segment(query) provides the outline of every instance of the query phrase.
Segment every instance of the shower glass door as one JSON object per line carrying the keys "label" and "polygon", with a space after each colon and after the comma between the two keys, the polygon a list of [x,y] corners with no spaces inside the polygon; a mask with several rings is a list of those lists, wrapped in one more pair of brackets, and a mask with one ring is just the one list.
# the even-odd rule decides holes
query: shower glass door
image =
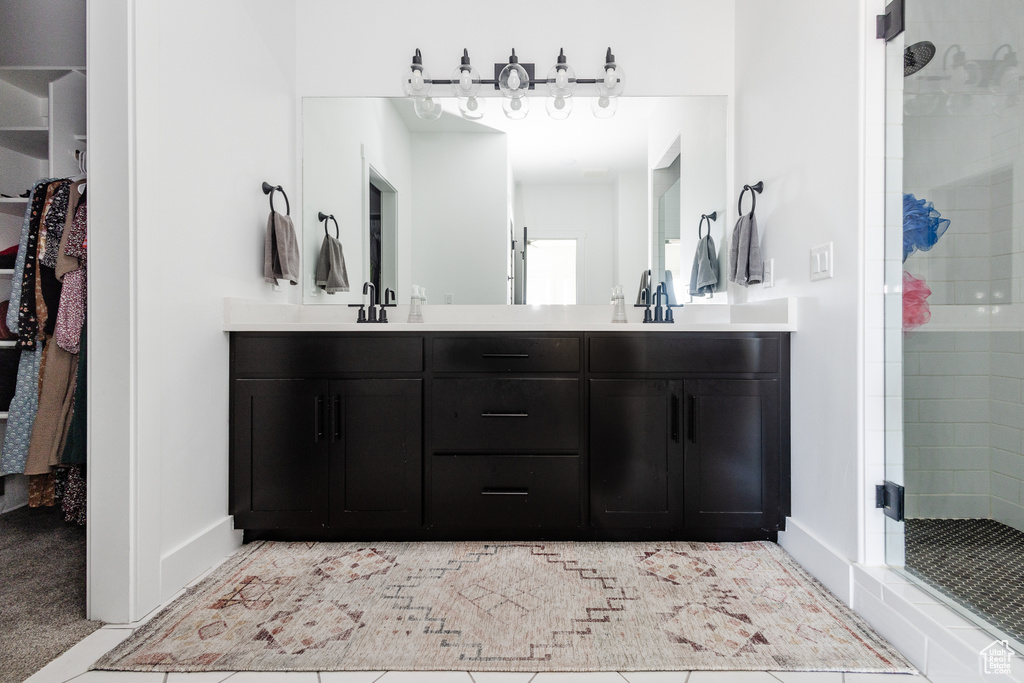
{"label": "shower glass door", "polygon": [[1024,3],[1013,0],[906,0],[906,32],[887,46],[889,100],[887,130],[903,142],[888,145],[887,182],[886,277],[886,392],[893,409],[887,411],[886,478],[905,485],[905,523],[887,519],[887,559],[970,619],[1015,643],[1016,652],[1024,652],[1024,309],[1024,101],[1018,53],[1024,37]]}

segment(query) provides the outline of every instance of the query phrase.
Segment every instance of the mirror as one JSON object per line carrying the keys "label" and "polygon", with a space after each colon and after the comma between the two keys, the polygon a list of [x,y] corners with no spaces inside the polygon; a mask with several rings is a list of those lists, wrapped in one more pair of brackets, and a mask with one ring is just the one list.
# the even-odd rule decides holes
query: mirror
{"label": "mirror", "polygon": [[[635,296],[642,271],[652,267],[655,282],[672,280],[679,303],[689,302],[688,287],[701,214],[726,210],[726,97],[622,98],[612,119],[594,119],[587,98],[578,98],[569,119],[555,122],[545,115],[543,97],[533,97],[528,118],[514,122],[503,117],[498,99],[488,99],[484,118],[472,122],[461,117],[455,99],[440,99],[445,112],[434,122],[416,118],[412,101],[404,98],[303,98],[303,259],[307,265],[302,299],[308,304],[361,303],[363,281],[396,291],[398,303],[408,303],[414,284],[425,288],[428,304],[608,303],[613,285],[623,284],[630,301]],[[337,219],[351,291],[328,294],[314,285],[314,272],[325,234],[320,211]],[[711,227],[715,243],[723,246],[722,220]],[[724,263],[720,291],[714,302],[725,302]]]}

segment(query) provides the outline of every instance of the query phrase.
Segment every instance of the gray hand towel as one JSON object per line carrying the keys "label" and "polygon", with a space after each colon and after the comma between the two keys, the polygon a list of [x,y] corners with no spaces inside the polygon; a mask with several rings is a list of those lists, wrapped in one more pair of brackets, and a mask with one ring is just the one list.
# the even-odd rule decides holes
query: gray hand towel
{"label": "gray hand towel", "polygon": [[729,280],[745,287],[751,284],[756,284],[762,282],[763,272],[763,266],[758,239],[757,226],[753,213],[740,216],[735,227],[730,244],[729,271]]}
{"label": "gray hand towel", "polygon": [[691,296],[700,296],[711,295],[716,291],[719,277],[715,243],[709,234],[708,235],[700,239],[695,254],[691,274],[689,291]]}
{"label": "gray hand towel", "polygon": [[268,218],[265,245],[264,277],[266,282],[277,284],[278,279],[287,280],[293,285],[298,285],[299,273],[300,254],[293,224],[289,216],[279,214],[272,210]]}
{"label": "gray hand towel", "polygon": [[325,235],[318,258],[316,272],[316,285],[329,294],[349,291],[349,284],[344,256],[341,242],[330,235]]}

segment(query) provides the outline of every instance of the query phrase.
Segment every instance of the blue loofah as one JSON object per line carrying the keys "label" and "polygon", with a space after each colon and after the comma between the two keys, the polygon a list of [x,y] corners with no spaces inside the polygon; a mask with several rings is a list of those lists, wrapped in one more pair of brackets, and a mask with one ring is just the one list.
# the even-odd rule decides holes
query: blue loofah
{"label": "blue loofah", "polygon": [[931,203],[924,199],[917,200],[913,194],[904,194],[903,243],[903,261],[916,250],[926,251],[931,249],[945,232],[951,222],[947,219],[942,219],[940,214]]}

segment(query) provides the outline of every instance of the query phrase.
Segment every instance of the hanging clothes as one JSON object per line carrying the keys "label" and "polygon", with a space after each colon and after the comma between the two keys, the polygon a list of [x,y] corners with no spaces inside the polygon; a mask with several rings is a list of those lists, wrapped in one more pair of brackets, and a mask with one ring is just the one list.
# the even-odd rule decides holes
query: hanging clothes
{"label": "hanging clothes", "polygon": [[24,216],[22,230],[15,262],[10,302],[7,315],[7,326],[12,332],[17,333],[19,323],[21,294],[27,255],[29,250],[28,246],[33,229],[33,223],[41,219],[47,186],[58,179],[50,178],[38,181],[33,188]]}
{"label": "hanging clothes", "polygon": [[44,351],[46,358],[43,364],[38,405],[29,444],[24,473],[29,475],[46,474],[55,466],[59,464],[71,420],[79,358],[76,354],[69,353],[54,343],[47,343]]}
{"label": "hanging clothes", "polygon": [[86,331],[83,327],[80,337],[80,347],[78,369],[72,415],[67,435],[66,443],[61,458],[62,464],[85,464],[87,459],[86,443],[87,439],[87,392]]}
{"label": "hanging clothes", "polygon": [[0,474],[23,473],[30,443],[39,397],[38,382],[43,347],[39,345],[35,349],[22,351],[18,369],[15,394],[11,402],[2,449],[0,449]]}

